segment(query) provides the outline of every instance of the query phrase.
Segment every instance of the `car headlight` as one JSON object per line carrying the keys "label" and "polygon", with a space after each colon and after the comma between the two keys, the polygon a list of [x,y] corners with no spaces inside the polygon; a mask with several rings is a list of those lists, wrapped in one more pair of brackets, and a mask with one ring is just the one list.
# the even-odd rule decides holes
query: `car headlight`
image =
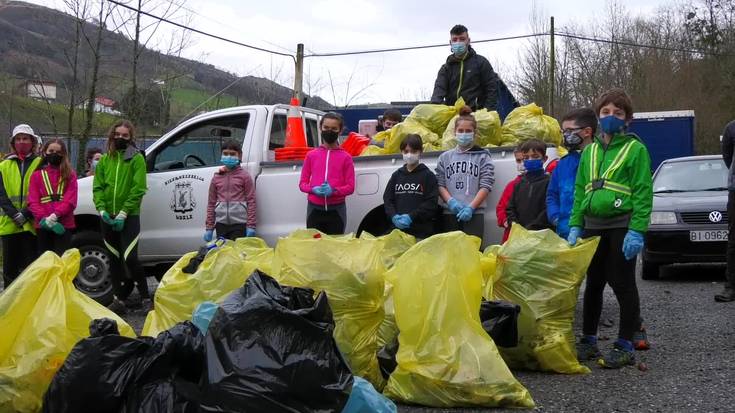
{"label": "car headlight", "polygon": [[673,212],[652,212],[650,218],[650,225],[662,225],[677,224],[677,219],[676,214]]}

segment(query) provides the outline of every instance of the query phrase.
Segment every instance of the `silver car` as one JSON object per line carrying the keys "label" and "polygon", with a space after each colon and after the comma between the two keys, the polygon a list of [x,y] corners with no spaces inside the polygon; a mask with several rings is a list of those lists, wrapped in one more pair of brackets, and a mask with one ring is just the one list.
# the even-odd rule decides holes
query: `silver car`
{"label": "silver car", "polygon": [[656,171],[653,178],[653,208],[650,220],[650,226],[645,238],[645,247],[642,253],[642,279],[658,279],[661,265],[680,263],[702,263],[725,262],[728,233],[728,220],[727,205],[728,195],[727,186],[728,170],[720,155],[707,155],[670,159],[663,162]]}

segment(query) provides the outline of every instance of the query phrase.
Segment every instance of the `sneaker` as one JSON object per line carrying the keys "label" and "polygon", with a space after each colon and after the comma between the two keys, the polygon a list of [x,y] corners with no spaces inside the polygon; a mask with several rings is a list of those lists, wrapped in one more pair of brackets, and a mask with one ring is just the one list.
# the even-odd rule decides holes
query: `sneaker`
{"label": "sneaker", "polygon": [[127,313],[127,308],[124,303],[120,300],[114,297],[112,302],[109,306],[108,304],[108,309],[113,312],[120,316],[121,316]]}
{"label": "sneaker", "polygon": [[634,351],[628,350],[618,343],[617,342],[613,344],[613,349],[604,357],[599,359],[598,363],[601,367],[609,369],[618,369],[627,366],[635,365],[635,355]]}
{"label": "sneaker", "polygon": [[577,358],[580,362],[594,360],[600,357],[601,353],[596,343],[592,343],[588,338],[582,337],[576,344]]}
{"label": "sneaker", "polygon": [[716,294],[714,298],[716,302],[730,302],[735,301],[735,289],[729,286],[726,286],[722,292],[718,294]]}
{"label": "sneaker", "polygon": [[632,343],[633,342],[634,349],[639,351],[644,350],[650,350],[650,344],[647,338],[647,334],[645,328],[641,327],[639,331],[634,332]]}

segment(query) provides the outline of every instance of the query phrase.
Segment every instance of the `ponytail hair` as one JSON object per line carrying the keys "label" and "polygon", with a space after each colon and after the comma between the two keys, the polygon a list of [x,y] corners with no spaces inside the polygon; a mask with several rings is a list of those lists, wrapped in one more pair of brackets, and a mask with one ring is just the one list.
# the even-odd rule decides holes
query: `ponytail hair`
{"label": "ponytail hair", "polygon": [[475,118],[472,114],[472,110],[469,106],[465,105],[459,111],[459,116],[455,123],[455,133],[460,121],[464,121],[471,122],[474,130],[478,129],[477,128],[477,122]]}

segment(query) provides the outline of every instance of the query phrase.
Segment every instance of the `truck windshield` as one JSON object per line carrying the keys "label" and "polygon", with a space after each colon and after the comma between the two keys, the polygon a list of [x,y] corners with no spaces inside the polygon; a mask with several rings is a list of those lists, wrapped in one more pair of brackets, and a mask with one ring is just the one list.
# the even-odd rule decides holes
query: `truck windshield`
{"label": "truck windshield", "polygon": [[727,190],[728,170],[721,159],[711,159],[709,160],[697,160],[666,163],[662,165],[655,178],[653,183],[654,193],[665,193]]}

